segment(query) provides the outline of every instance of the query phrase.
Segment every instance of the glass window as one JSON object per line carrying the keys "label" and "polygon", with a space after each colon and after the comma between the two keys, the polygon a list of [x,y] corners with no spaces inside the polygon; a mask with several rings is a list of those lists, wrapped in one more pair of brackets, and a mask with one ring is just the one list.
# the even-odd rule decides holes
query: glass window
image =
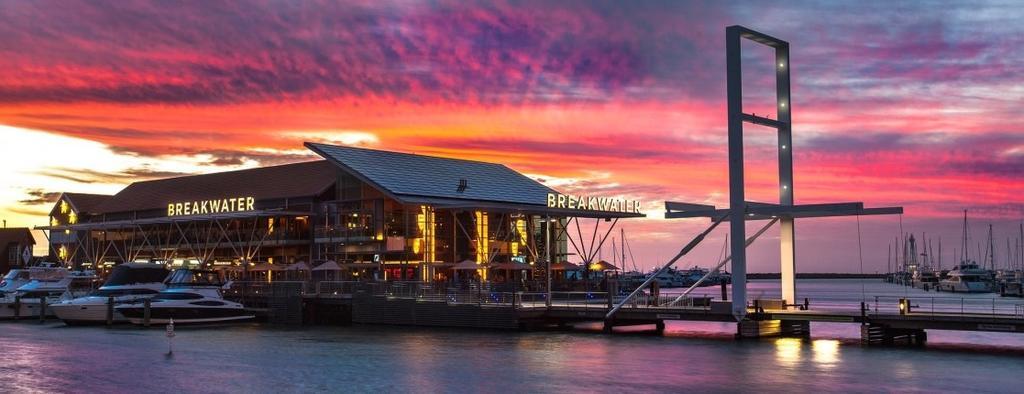
{"label": "glass window", "polygon": [[202,295],[191,293],[160,293],[153,297],[153,301],[166,300],[182,300],[197,299],[201,299],[204,297]]}

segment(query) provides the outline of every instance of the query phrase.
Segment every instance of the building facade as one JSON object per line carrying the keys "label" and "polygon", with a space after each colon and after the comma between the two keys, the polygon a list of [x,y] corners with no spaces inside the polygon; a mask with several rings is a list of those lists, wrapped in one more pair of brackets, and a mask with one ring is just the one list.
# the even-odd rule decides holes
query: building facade
{"label": "building facade", "polygon": [[569,254],[568,221],[582,217],[603,220],[640,216],[637,202],[618,201],[610,205],[588,197],[565,196],[501,164],[321,144],[307,143],[306,147],[321,156],[323,160],[261,168],[133,183],[113,196],[64,193],[51,212],[48,229],[52,256],[70,265],[94,267],[129,261],[159,261],[174,265],[202,265],[210,267],[246,267],[257,264],[286,265],[332,261],[355,272],[371,273],[379,279],[436,280],[452,274],[450,266],[468,261],[483,265],[504,264],[530,265],[539,261],[565,259]]}
{"label": "building facade", "polygon": [[25,266],[32,257],[32,252],[35,242],[29,228],[2,228],[0,231],[0,275],[6,274],[10,269]]}

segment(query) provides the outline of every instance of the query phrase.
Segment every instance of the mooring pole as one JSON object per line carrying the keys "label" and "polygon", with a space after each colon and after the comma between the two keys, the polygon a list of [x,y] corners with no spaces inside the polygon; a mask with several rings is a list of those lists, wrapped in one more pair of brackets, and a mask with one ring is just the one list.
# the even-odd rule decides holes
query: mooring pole
{"label": "mooring pole", "polygon": [[144,327],[150,327],[151,313],[151,300],[148,298],[144,300],[143,323]]}
{"label": "mooring pole", "polygon": [[114,296],[108,296],[106,312],[106,325],[110,327],[113,323],[114,301]]}

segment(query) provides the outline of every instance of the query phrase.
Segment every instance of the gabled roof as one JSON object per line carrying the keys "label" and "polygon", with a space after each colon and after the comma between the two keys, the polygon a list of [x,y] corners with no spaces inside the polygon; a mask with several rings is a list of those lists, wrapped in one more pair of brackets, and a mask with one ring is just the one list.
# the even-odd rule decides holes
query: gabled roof
{"label": "gabled roof", "polygon": [[[0,228],[0,247],[5,247],[12,243],[17,243],[22,244],[26,243],[30,244],[34,244],[34,239],[29,228]],[[2,253],[6,253],[5,249]]]}
{"label": "gabled roof", "polygon": [[[114,196],[108,195],[77,193],[68,193],[66,192],[62,194],[61,199],[68,201],[78,214],[87,213],[97,213],[101,206]],[[58,203],[59,205],[60,200],[59,198]]]}
{"label": "gabled roof", "polygon": [[[477,161],[446,158],[306,142],[305,146],[367,183],[400,200],[416,197],[431,197],[527,204],[546,205],[546,194],[554,190],[503,165]],[[466,189],[460,192],[459,186],[462,179],[466,180]]]}
{"label": "gabled roof", "polygon": [[239,197],[252,197],[257,200],[314,196],[323,192],[335,182],[337,168],[326,160],[315,161],[192,176],[187,176],[133,183],[107,200],[100,208],[102,213],[139,211],[157,209],[166,209],[167,204],[180,202]]}

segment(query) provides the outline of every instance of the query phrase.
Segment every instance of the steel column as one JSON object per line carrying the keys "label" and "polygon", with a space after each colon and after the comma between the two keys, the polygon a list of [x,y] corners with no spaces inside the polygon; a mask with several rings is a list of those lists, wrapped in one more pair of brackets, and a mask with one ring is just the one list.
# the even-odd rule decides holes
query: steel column
{"label": "steel column", "polygon": [[[783,42],[775,46],[775,58],[777,101],[777,111],[779,124],[778,131],[778,153],[780,206],[792,206],[794,202],[794,193],[793,176],[790,83],[789,44]],[[795,273],[795,222],[793,217],[783,217],[780,224],[780,259],[781,287],[782,297],[787,304],[794,304],[796,300]]]}
{"label": "steel column", "polygon": [[[729,218],[731,238],[737,240],[746,239],[745,227],[746,206],[744,184],[742,85],[741,62],[741,26],[731,26],[726,29],[728,121],[730,200]],[[734,242],[731,246],[732,264],[732,286],[733,294],[732,311],[737,321],[742,320],[746,314],[746,255],[745,245],[741,242]]]}

